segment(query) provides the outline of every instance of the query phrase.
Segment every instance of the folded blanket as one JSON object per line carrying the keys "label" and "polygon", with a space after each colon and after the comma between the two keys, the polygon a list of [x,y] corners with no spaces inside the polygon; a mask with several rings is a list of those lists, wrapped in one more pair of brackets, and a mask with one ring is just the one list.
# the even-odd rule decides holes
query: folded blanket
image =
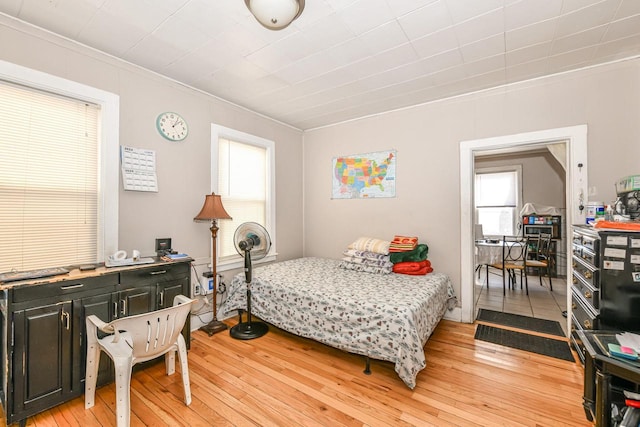
{"label": "folded blanket", "polygon": [[417,246],[418,242],[418,238],[414,237],[402,236],[396,235],[392,241],[390,242],[389,251],[393,253],[394,252],[403,252],[413,250]]}
{"label": "folded blanket", "polygon": [[359,264],[379,267],[392,268],[394,264],[387,260],[374,259],[358,257],[354,256],[342,256],[342,261],[349,262],[353,264]]}
{"label": "folded blanket", "polygon": [[410,272],[403,272],[397,274],[416,275],[425,275],[434,271],[432,267],[423,267],[425,268],[416,271]]}
{"label": "folded blanket", "polygon": [[422,261],[427,259],[428,251],[428,246],[425,244],[418,244],[415,249],[405,252],[398,252],[390,254],[390,261],[395,264],[400,262],[415,261],[413,262]]}
{"label": "folded blanket", "polygon": [[429,260],[425,260],[417,262],[401,262],[393,265],[393,272],[396,273],[414,275],[424,275],[433,271],[433,269]]}
{"label": "folded blanket", "polygon": [[361,258],[378,260],[383,261],[390,261],[390,256],[387,254],[382,254],[374,252],[358,250],[354,249],[348,249],[343,252],[343,256],[352,257],[357,257]]}
{"label": "folded blanket", "polygon": [[344,260],[340,262],[339,267],[345,269],[376,274],[388,274],[392,272],[392,267],[385,267],[370,265],[359,263],[355,263]]}

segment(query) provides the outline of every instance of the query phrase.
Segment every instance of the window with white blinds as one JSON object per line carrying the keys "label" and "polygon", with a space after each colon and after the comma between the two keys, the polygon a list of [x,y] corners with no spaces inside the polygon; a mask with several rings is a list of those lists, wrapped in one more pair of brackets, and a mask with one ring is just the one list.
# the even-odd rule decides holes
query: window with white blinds
{"label": "window with white blinds", "polygon": [[518,215],[520,210],[521,178],[521,168],[518,164],[512,167],[480,169],[475,174],[475,195],[476,223],[483,225],[483,232],[485,236],[518,235]]}
{"label": "window with white blinds", "polygon": [[98,257],[99,207],[99,137],[100,107],[89,103],[0,81],[0,115],[4,124],[0,141],[0,272],[15,270],[19,271],[96,262]]}
{"label": "window with white blinds", "polygon": [[212,133],[212,158],[215,162],[212,166],[213,191],[220,195],[225,209],[233,219],[229,220],[219,220],[218,245],[217,254],[221,265],[237,261],[240,257],[235,248],[233,240],[235,231],[240,224],[247,222],[256,222],[265,227],[269,233],[273,243],[272,248],[275,246],[273,194],[274,190],[273,167],[273,142],[229,129],[214,125]]}

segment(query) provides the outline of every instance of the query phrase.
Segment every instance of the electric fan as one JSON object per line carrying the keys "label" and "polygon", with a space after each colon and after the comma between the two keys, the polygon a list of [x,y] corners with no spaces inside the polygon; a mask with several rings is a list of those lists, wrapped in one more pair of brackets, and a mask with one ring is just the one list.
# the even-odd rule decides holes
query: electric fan
{"label": "electric fan", "polygon": [[245,340],[253,339],[265,335],[268,331],[268,324],[261,322],[252,322],[251,305],[252,258],[256,260],[264,258],[269,252],[271,245],[271,239],[266,229],[258,223],[252,222],[247,222],[240,225],[236,230],[234,234],[234,244],[238,253],[244,257],[244,266],[247,297],[247,321],[239,323],[230,329],[230,334],[233,338]]}

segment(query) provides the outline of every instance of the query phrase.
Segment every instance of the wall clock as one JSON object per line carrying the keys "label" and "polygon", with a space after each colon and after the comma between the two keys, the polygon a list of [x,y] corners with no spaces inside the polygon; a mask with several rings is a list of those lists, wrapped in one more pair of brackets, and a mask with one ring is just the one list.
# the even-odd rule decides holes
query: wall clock
{"label": "wall clock", "polygon": [[173,112],[166,112],[158,115],[156,122],[156,126],[159,133],[165,138],[170,141],[182,141],[188,136],[188,125],[182,116]]}

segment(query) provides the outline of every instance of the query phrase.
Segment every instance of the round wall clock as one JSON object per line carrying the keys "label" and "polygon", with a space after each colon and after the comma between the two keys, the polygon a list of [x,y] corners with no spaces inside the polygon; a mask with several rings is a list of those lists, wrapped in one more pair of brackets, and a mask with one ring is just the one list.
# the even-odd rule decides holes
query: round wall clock
{"label": "round wall clock", "polygon": [[156,126],[159,133],[165,138],[170,141],[182,141],[188,136],[188,125],[182,116],[173,112],[166,112],[158,115],[156,122]]}

